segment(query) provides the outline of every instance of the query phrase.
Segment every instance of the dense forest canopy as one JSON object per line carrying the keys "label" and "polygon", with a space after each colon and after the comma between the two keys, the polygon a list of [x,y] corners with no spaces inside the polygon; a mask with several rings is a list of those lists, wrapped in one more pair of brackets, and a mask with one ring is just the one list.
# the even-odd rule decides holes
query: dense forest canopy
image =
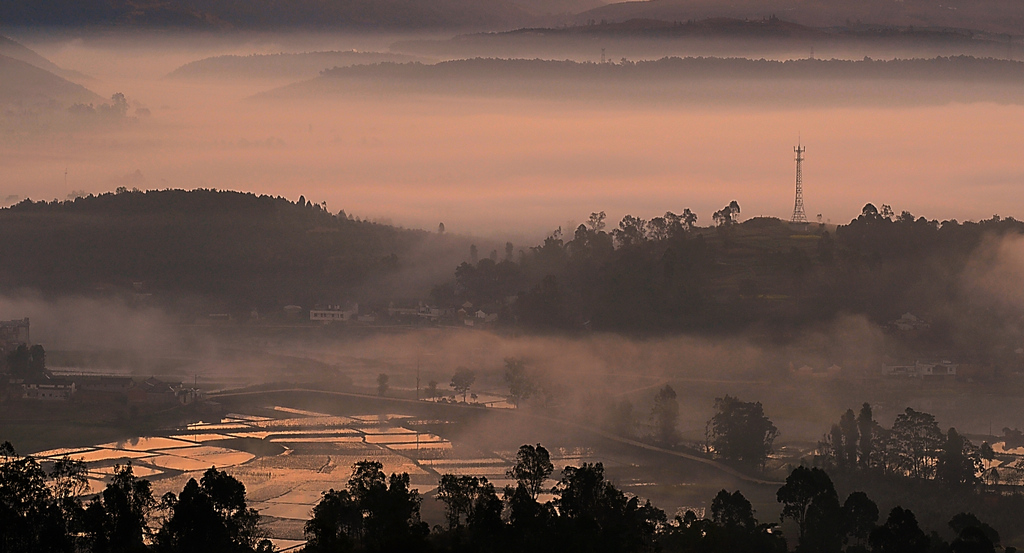
{"label": "dense forest canopy", "polygon": [[996,217],[980,222],[936,221],[866,205],[861,216],[833,229],[820,224],[794,225],[772,218],[755,218],[736,223],[739,207],[735,201],[715,214],[713,228],[696,227],[689,211],[646,220],[626,215],[615,229],[605,230],[604,213],[593,214],[588,224],[578,226],[569,237],[559,229],[539,245],[502,260],[483,259],[457,267],[454,285],[435,288],[434,297],[455,306],[465,301],[505,312],[507,320],[531,330],[597,330],[627,332],[666,332],[675,331],[729,333],[756,329],[781,338],[797,330],[819,325],[843,314],[861,314],[882,325],[910,312],[932,321],[927,339],[946,348],[993,353],[1012,345],[1013,329],[1020,323],[1020,314],[971,290],[964,270],[991,240],[1024,233],[1024,222]]}

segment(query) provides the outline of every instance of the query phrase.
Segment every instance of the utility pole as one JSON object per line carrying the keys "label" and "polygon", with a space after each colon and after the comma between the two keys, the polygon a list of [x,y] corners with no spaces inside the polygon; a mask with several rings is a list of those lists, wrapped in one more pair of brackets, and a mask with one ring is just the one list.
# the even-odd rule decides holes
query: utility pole
{"label": "utility pole", "polygon": [[796,179],[795,200],[794,211],[791,220],[792,223],[807,223],[808,221],[805,213],[804,206],[802,188],[802,167],[803,155],[805,149],[798,141],[798,146],[794,148],[796,155]]}

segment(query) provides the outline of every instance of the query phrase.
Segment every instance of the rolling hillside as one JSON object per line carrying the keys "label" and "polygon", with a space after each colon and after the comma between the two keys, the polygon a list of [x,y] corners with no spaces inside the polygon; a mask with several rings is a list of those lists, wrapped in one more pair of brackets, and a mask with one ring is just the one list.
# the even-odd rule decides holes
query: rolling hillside
{"label": "rolling hillside", "polygon": [[84,87],[29,63],[0,54],[0,104],[27,107],[39,106],[66,107],[75,103],[96,103],[102,101],[100,97]]}
{"label": "rolling hillside", "polygon": [[302,199],[296,203],[283,198],[214,190],[164,190],[160,191],[110,193],[63,202],[23,202],[0,211],[0,293],[29,289],[52,295],[110,293],[133,294],[136,281],[159,302],[170,304],[181,301],[224,312],[248,313],[253,307],[264,311],[290,304],[338,303],[364,300],[377,291],[399,299],[413,287],[409,271],[425,280],[426,290],[415,290],[414,297],[425,294],[435,282],[430,265],[435,264],[440,275],[462,260],[468,247],[461,238],[360,221],[333,214]]}

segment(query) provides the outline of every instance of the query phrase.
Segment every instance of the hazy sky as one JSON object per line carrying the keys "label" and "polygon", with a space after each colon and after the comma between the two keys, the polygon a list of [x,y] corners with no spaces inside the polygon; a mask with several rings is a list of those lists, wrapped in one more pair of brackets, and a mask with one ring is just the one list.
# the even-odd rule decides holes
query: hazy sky
{"label": "hazy sky", "polygon": [[[236,189],[327,202],[329,209],[414,227],[435,228],[442,220],[450,230],[483,234],[514,233],[536,237],[553,228],[584,220],[591,211],[606,210],[613,221],[628,213],[646,218],[688,207],[698,212],[702,224],[710,224],[711,213],[734,199],[740,202],[743,218],[762,214],[787,218],[792,213],[794,169],[792,149],[800,135],[807,150],[804,169],[806,213],[839,223],[855,217],[867,201],[934,218],[980,219],[995,214],[1024,216],[1024,159],[1018,155],[1024,145],[1024,106],[985,104],[881,108],[768,108],[762,107],[646,106],[642,98],[630,103],[454,98],[346,98],[273,104],[245,99],[280,83],[181,83],[162,77],[180,64],[203,56],[199,52],[141,51],[63,43],[33,45],[59,64],[97,77],[86,85],[106,97],[119,90],[154,115],[122,131],[56,133],[7,143],[1,151],[0,201],[10,193],[40,199],[64,198],[72,189],[99,193],[120,186]],[[138,170],[145,180],[128,177]]]}

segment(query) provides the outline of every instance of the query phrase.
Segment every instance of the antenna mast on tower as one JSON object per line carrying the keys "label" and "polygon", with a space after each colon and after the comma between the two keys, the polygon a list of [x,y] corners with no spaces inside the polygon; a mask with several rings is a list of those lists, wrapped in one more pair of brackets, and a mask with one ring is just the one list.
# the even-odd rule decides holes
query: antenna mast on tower
{"label": "antenna mast on tower", "polygon": [[796,183],[794,211],[791,220],[794,223],[807,223],[808,221],[805,213],[804,206],[802,188],[802,169],[803,153],[807,150],[798,143],[798,146],[794,148],[796,155]]}

